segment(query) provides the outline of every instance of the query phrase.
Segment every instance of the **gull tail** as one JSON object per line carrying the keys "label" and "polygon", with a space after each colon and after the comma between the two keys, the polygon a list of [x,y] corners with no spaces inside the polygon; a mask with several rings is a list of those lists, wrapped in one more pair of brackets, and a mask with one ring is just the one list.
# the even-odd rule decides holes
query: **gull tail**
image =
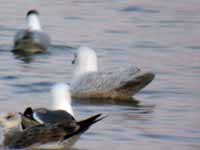
{"label": "gull tail", "polygon": [[83,133],[84,132],[89,129],[89,127],[97,122],[98,122],[107,117],[107,116],[100,117],[103,115],[101,114],[97,114],[93,116],[81,121],[77,122],[79,126],[79,129],[75,132],[74,133],[67,136],[65,136],[65,140],[66,139],[75,135],[79,135]]}
{"label": "gull tail", "polygon": [[140,72],[131,76],[129,76],[128,80],[121,82],[119,87],[115,89],[117,96],[118,94],[119,99],[122,98],[126,99],[130,98],[135,94],[145,87],[154,79],[155,75],[154,73],[150,72]]}
{"label": "gull tail", "polygon": [[103,114],[99,114],[95,115],[84,120],[78,122],[78,123],[80,126],[79,132],[83,132],[87,130],[90,126],[97,122],[102,120],[103,119],[107,117],[105,116],[101,117],[102,115]]}

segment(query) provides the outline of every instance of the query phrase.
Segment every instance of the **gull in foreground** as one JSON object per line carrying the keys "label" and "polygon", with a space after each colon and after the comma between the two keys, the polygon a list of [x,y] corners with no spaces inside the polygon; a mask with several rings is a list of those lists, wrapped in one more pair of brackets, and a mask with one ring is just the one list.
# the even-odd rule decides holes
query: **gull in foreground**
{"label": "gull in foreground", "polygon": [[39,18],[39,14],[37,10],[30,10],[26,15],[27,29],[24,29],[18,32],[15,37],[14,40],[14,46],[12,51],[18,53],[26,53],[30,54],[41,53],[46,51],[50,44],[50,39],[48,35],[45,32],[44,33],[40,24]]}
{"label": "gull in foreground", "polygon": [[128,100],[132,99],[132,96],[138,92],[151,82],[154,78],[154,73],[150,72],[146,72],[142,71],[138,68],[134,67],[135,66],[125,68],[114,73],[115,72],[99,72],[98,69],[97,62],[97,58],[96,54],[94,50],[87,47],[80,47],[74,55],[74,58],[72,62],[75,65],[74,70],[74,75],[71,84],[71,88],[72,96],[73,98],[84,99],[107,99],[124,100]]}
{"label": "gull in foreground", "polygon": [[32,148],[47,149],[63,149],[68,148],[71,146],[79,139],[80,135],[90,128],[90,126],[97,122],[101,120],[106,117],[101,117],[101,114],[95,115],[84,120],[78,121],[75,120],[73,111],[71,105],[71,99],[69,91],[69,87],[65,84],[57,84],[52,88],[53,97],[52,110],[44,108],[33,109],[29,107],[22,113],[8,113],[0,115],[0,124],[3,128],[4,134],[3,146],[12,149]]}

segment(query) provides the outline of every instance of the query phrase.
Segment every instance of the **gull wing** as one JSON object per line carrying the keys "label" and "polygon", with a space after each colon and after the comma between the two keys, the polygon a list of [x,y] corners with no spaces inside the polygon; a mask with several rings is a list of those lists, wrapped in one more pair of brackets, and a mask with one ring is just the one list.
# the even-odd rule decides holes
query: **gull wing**
{"label": "gull wing", "polygon": [[36,125],[43,124],[52,124],[63,121],[64,120],[66,122],[70,122],[75,121],[74,117],[70,115],[70,114],[65,111],[61,110],[52,111],[44,108],[33,109],[30,107],[28,107],[21,116],[22,120],[22,128],[25,129]]}
{"label": "gull wing", "polygon": [[99,72],[91,73],[84,75],[78,80],[73,83],[72,82],[71,88],[72,86],[72,96],[75,98],[82,98],[84,97],[89,98],[93,98],[97,97],[102,98],[108,97],[107,98],[117,97],[119,98],[125,96],[130,97],[146,86],[149,83],[153,80],[154,76],[154,74],[150,72],[143,72],[138,68],[134,67],[130,67],[128,68],[119,70],[118,72]]}
{"label": "gull wing", "polygon": [[62,142],[68,134],[69,135],[70,135],[75,132],[79,129],[79,124],[78,126],[75,122],[71,122],[71,123],[63,121],[64,122],[61,122],[53,124],[47,124],[34,126],[30,128],[25,129],[24,131],[17,134],[13,135],[12,139],[9,140],[8,143],[4,143],[10,148],[15,149],[20,149],[28,147],[34,145],[39,144],[45,144],[53,142]]}
{"label": "gull wing", "polygon": [[26,30],[23,30],[19,31],[16,35],[14,39],[14,47],[16,48],[21,46],[18,45],[33,45],[34,42],[38,47],[39,47],[46,50],[50,44],[50,39],[48,35],[44,32],[38,31],[33,31],[35,32],[27,30]]}
{"label": "gull wing", "polygon": [[13,135],[5,144],[8,148],[16,149],[20,149],[28,147],[35,145],[48,144],[46,143],[56,142],[60,142],[60,144],[66,140],[74,136],[79,135],[86,131],[93,124],[105,118],[106,117],[101,117],[100,118],[101,114],[97,114],[84,120],[77,122],[75,120],[70,122],[68,121],[63,120],[63,121],[52,124],[43,124],[34,126],[26,129],[22,132]]}

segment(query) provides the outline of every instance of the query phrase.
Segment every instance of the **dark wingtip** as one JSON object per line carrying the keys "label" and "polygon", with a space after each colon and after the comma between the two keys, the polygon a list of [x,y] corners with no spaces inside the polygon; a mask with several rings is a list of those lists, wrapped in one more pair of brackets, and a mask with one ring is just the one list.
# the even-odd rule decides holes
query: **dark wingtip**
{"label": "dark wingtip", "polygon": [[84,127],[88,127],[97,122],[102,120],[103,119],[107,117],[107,116],[100,117],[102,116],[101,112],[100,114],[97,114],[84,120],[78,122],[80,126]]}
{"label": "dark wingtip", "polygon": [[153,81],[155,77],[155,73],[151,72],[147,72],[143,74],[144,79],[146,80],[146,84],[148,84],[152,81]]}
{"label": "dark wingtip", "polygon": [[99,121],[107,117],[107,116],[100,117],[103,115],[101,114],[97,114],[93,116],[81,121],[77,122],[79,124],[80,128],[78,129],[79,130],[71,134],[64,137],[64,139],[66,139],[73,136],[74,135],[80,134],[84,132],[88,129],[89,129],[90,126]]}
{"label": "dark wingtip", "polygon": [[103,117],[98,116],[101,118],[96,119],[95,123],[96,122],[100,121],[108,117],[108,115],[102,116],[102,114],[100,115]]}
{"label": "dark wingtip", "polygon": [[105,118],[109,117],[107,116],[102,116],[101,112],[100,114],[98,114],[92,117],[93,118],[94,118],[93,124],[104,119]]}
{"label": "dark wingtip", "polygon": [[33,9],[32,9],[28,11],[26,15],[27,16],[31,15],[32,14],[40,15],[39,14],[39,12],[37,10]]}

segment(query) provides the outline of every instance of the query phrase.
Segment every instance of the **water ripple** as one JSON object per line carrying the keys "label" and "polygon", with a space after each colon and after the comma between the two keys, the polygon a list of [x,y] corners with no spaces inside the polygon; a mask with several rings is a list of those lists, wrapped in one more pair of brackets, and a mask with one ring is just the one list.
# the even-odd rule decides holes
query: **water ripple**
{"label": "water ripple", "polygon": [[159,13],[160,11],[159,10],[149,9],[145,8],[141,6],[128,6],[120,10],[123,12],[132,12],[147,13]]}

